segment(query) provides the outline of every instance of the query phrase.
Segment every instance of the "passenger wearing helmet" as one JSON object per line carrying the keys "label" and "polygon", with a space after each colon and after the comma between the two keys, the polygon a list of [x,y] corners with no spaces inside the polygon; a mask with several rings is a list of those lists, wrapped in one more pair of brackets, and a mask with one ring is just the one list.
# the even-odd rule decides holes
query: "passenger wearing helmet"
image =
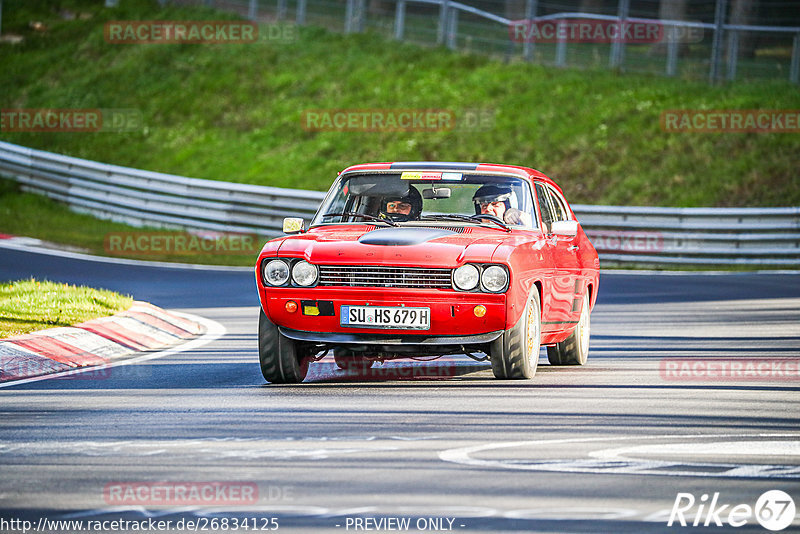
{"label": "passenger wearing helmet", "polygon": [[400,222],[419,219],[422,209],[422,197],[417,189],[409,185],[409,192],[404,196],[398,196],[384,197],[381,204],[380,218],[389,218],[394,221]]}
{"label": "passenger wearing helmet", "polygon": [[476,214],[481,214],[494,215],[503,221],[508,224],[531,226],[532,219],[530,215],[518,209],[516,195],[509,186],[488,184],[479,188],[475,193],[473,197]]}

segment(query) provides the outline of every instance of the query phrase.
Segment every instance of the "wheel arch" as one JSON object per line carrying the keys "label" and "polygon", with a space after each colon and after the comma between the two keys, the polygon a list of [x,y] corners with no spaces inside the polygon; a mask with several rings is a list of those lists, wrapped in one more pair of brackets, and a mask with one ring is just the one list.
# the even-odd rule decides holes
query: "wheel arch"
{"label": "wheel arch", "polygon": [[590,281],[587,285],[587,289],[590,305],[590,309],[593,309],[595,301],[594,298],[595,297],[594,292],[594,286],[593,282]]}
{"label": "wheel arch", "polygon": [[540,307],[539,311],[540,317],[543,316],[543,285],[540,279],[536,279],[532,285],[537,289],[539,298]]}

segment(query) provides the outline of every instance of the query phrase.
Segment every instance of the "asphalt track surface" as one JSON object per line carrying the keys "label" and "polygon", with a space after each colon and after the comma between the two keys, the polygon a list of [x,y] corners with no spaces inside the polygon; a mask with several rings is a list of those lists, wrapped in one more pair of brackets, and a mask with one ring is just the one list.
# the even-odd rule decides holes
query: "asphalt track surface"
{"label": "asphalt track surface", "polygon": [[[666,525],[679,492],[693,495],[697,502],[683,513],[687,522],[707,520],[699,506],[717,494],[723,523],[735,504],[752,507],[767,490],[784,490],[800,505],[800,381],[794,372],[745,377],[669,376],[664,362],[730,361],[744,364],[800,358],[800,277],[797,273],[705,274],[602,273],[598,303],[592,315],[591,354],[586,367],[552,368],[543,351],[538,372],[532,381],[495,381],[487,364],[465,358],[385,365],[369,377],[335,371],[328,358],[312,366],[312,378],[302,385],[277,386],[264,383],[257,364],[257,301],[252,271],[189,269],[92,261],[0,247],[0,281],[30,276],[117,290],[154,304],[207,318],[213,332],[182,351],[153,354],[100,375],[31,381],[0,388],[0,532],[23,532],[8,520],[68,520],[196,521],[210,531],[246,532],[230,528],[234,519],[269,528],[274,517],[283,532],[407,531],[437,531],[604,532],[687,531]],[[115,501],[109,492],[125,483],[230,483],[256,488],[257,498],[248,504],[229,505],[214,498],[199,504]],[[751,515],[743,527],[697,527],[696,531],[768,532]],[[799,519],[783,531],[800,531]]]}

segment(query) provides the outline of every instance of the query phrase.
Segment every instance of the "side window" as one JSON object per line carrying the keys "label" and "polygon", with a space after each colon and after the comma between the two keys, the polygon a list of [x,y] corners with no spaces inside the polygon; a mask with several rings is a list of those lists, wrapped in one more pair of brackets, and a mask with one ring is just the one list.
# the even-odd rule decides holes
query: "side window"
{"label": "side window", "polygon": [[569,211],[566,206],[565,201],[554,189],[548,187],[548,191],[550,198],[554,214],[554,220],[559,221],[570,220]]}
{"label": "side window", "polygon": [[547,234],[551,233],[551,225],[553,218],[549,196],[543,185],[537,182],[535,185],[537,197],[539,205],[543,227],[543,232]]}

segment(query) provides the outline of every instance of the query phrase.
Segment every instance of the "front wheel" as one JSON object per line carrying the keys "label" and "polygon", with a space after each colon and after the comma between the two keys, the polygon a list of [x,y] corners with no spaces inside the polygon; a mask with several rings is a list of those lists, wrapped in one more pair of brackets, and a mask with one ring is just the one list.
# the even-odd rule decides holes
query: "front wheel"
{"label": "front wheel", "polygon": [[490,358],[494,377],[500,379],[529,379],[535,375],[538,363],[541,333],[541,322],[540,303],[538,291],[534,288],[529,297],[523,314],[515,326],[505,331],[499,338],[492,342],[490,349]]}
{"label": "front wheel", "polygon": [[295,341],[284,336],[279,332],[278,327],[269,320],[261,308],[259,319],[259,357],[262,374],[265,379],[272,383],[300,383],[307,375],[310,358],[299,349]]}
{"label": "front wheel", "polygon": [[555,366],[576,365],[584,365],[587,361],[589,349],[590,323],[589,296],[585,294],[583,300],[580,318],[578,323],[573,331],[567,339],[552,346],[547,347],[548,359],[550,364]]}

